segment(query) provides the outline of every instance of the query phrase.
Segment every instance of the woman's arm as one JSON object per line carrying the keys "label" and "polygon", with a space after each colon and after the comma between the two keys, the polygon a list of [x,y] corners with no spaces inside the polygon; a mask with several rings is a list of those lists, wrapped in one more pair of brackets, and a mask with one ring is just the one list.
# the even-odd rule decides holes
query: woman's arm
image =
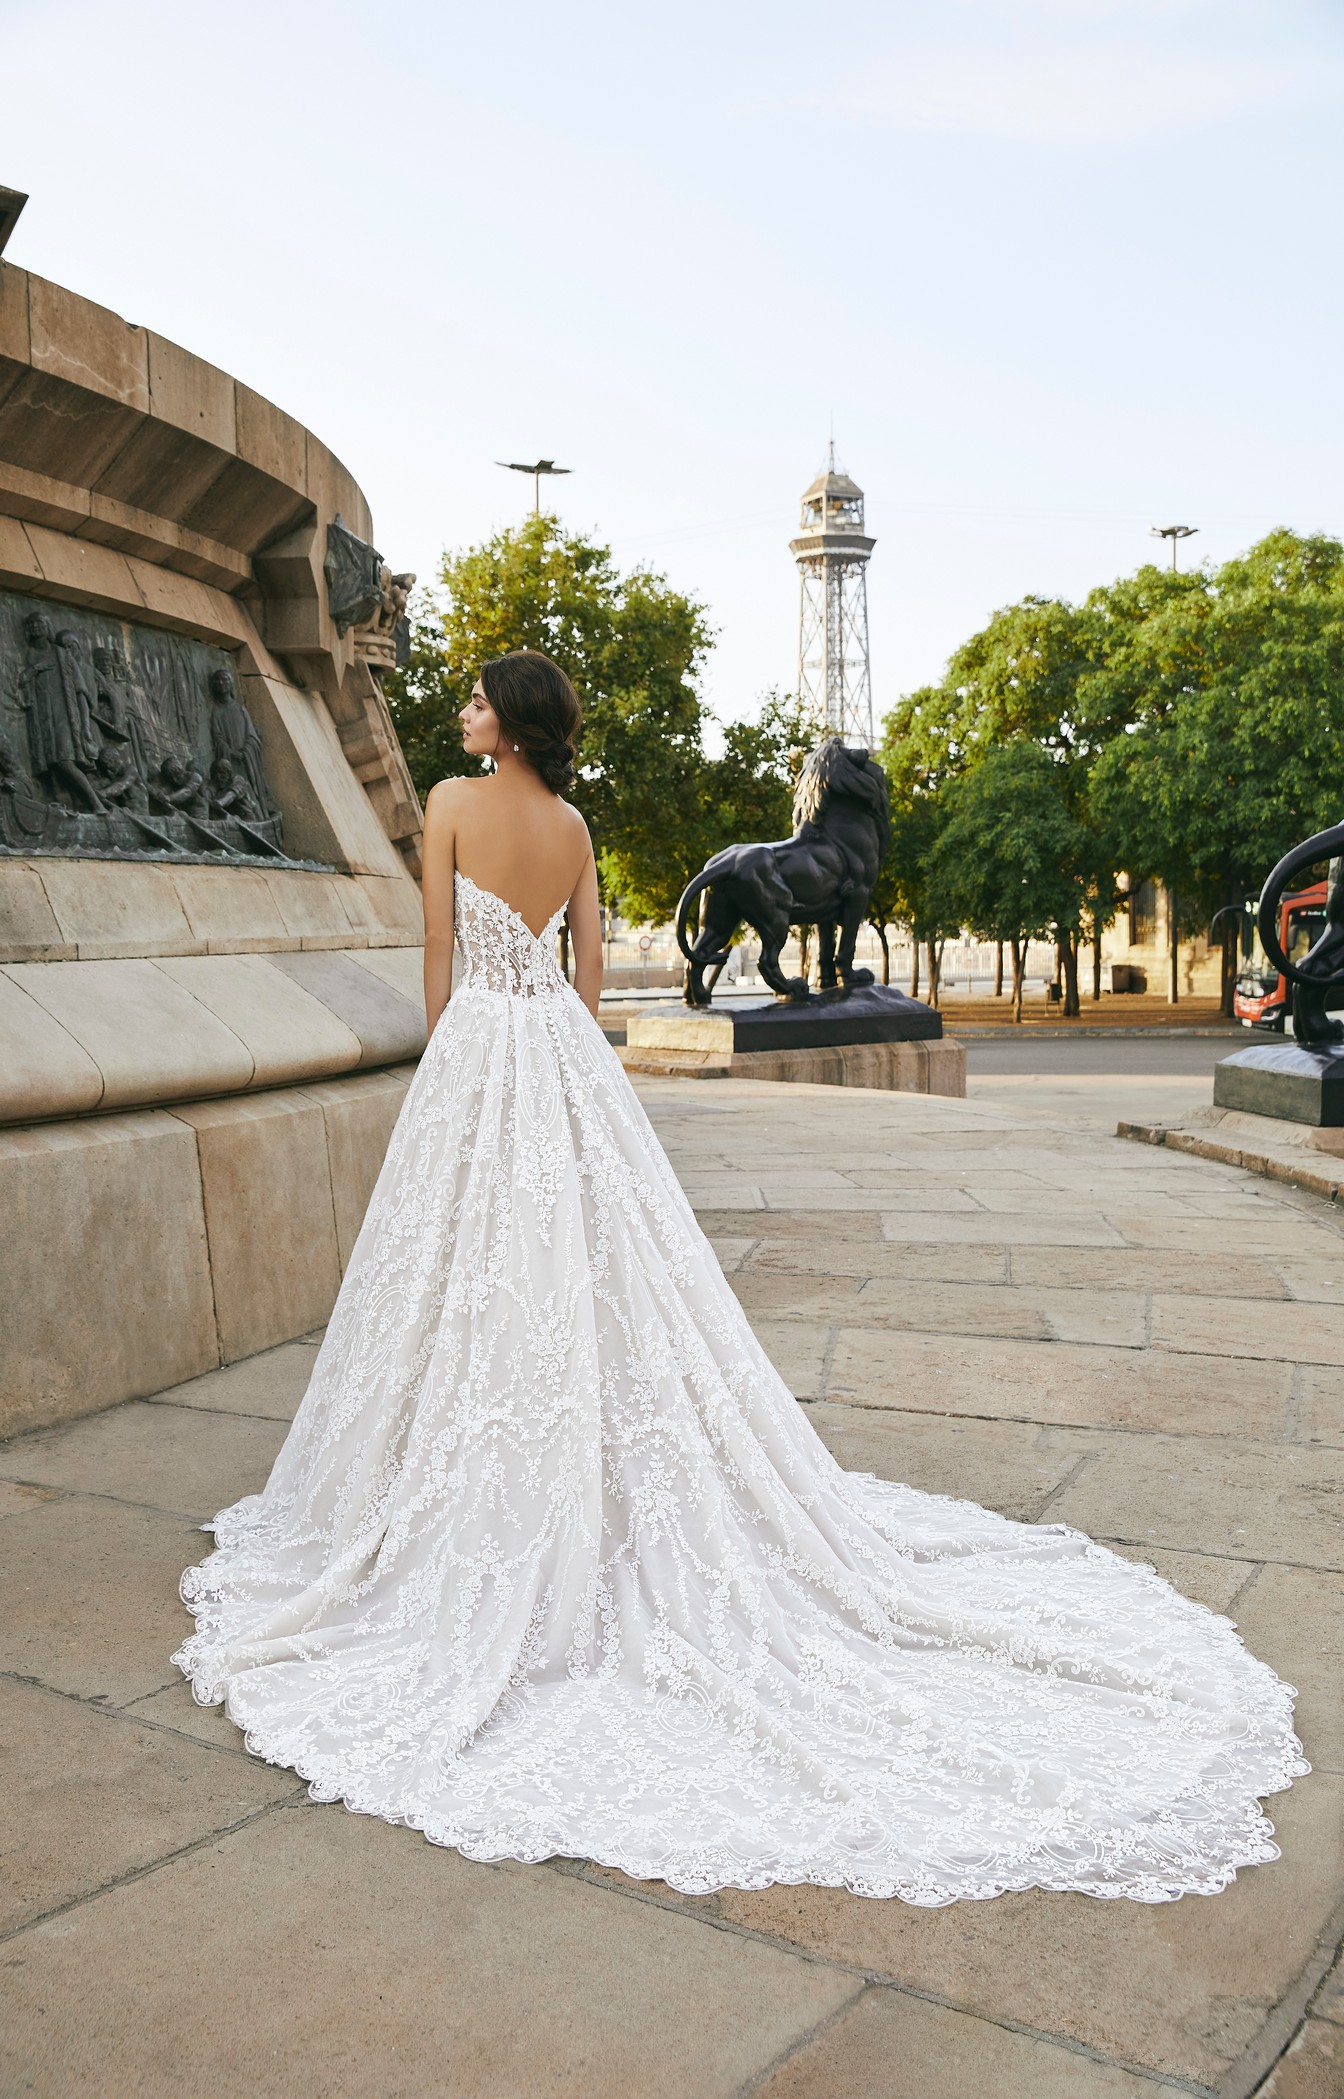
{"label": "woman's arm", "polygon": [[603,963],[600,911],[595,863],[590,850],[568,905],[567,914],[574,957],[574,989],[595,1019],[598,1013]]}
{"label": "woman's arm", "polygon": [[425,925],[424,986],[427,1028],[431,1035],[450,997],[454,936],[455,782],[443,781],[432,788],[426,803],[422,851],[422,893]]}

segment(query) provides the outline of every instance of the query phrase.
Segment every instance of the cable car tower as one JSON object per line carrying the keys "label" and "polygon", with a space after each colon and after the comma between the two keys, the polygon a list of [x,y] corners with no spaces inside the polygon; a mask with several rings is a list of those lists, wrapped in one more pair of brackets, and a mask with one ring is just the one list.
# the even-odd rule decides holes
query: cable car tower
{"label": "cable car tower", "polygon": [[837,466],[832,439],[826,466],[804,492],[799,535],[789,543],[801,576],[797,688],[799,699],[812,702],[830,732],[852,745],[872,748],[874,742],[865,568],[876,541],[864,533],[864,492]]}

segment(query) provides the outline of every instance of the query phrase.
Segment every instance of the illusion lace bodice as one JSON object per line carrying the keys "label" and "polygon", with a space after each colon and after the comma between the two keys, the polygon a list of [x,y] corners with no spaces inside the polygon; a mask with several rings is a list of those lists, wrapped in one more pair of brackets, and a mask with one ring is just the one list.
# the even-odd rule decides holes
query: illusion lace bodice
{"label": "illusion lace bodice", "polygon": [[503,900],[458,874],[455,921],[465,969],[412,1081],[303,1402],[266,1487],[214,1518],[215,1552],[182,1583],[197,1626],[176,1657],[202,1703],[225,1699],[251,1750],[308,1778],[313,1796],[409,1825],[475,1859],[583,1857],[691,1892],[807,1881],[931,1905],[1036,1886],[1155,1901],[1222,1888],[1241,1866],[1277,1856],[1258,1800],[1306,1769],[1292,1730],[1292,1691],[1244,1649],[1233,1626],[1065,1525],[1022,1525],[975,1506],[841,1468],[758,1344],[615,1053],[557,966],[554,916],[537,936]]}
{"label": "illusion lace bodice", "polygon": [[556,953],[556,936],[566,908],[562,903],[539,934],[534,934],[519,913],[501,898],[460,871],[455,874],[455,940],[464,961],[459,989],[529,997],[554,993],[568,988]]}

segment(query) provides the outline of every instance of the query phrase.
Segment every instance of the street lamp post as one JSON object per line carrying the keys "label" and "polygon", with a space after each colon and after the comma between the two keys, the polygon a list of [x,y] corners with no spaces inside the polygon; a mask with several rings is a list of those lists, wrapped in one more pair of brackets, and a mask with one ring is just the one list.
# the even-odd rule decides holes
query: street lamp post
{"label": "street lamp post", "polygon": [[[1174,1005],[1179,1001],[1178,901],[1175,888],[1168,889],[1168,900],[1170,965],[1168,1003]],[[1177,550],[1180,541],[1194,535],[1199,529],[1179,523],[1162,527],[1150,526],[1150,534],[1169,541],[1171,549],[1171,567],[1173,574],[1177,572]]]}
{"label": "street lamp post", "polygon": [[1174,574],[1177,569],[1177,550],[1179,541],[1195,535],[1199,528],[1179,524],[1160,527],[1150,527],[1150,536],[1157,536],[1170,541],[1171,549],[1171,569]]}
{"label": "street lamp post", "polygon": [[572,470],[559,467],[550,459],[540,459],[533,463],[505,462],[496,461],[496,464],[507,469],[531,475],[534,479],[534,517],[539,516],[539,485],[542,476],[568,475]]}

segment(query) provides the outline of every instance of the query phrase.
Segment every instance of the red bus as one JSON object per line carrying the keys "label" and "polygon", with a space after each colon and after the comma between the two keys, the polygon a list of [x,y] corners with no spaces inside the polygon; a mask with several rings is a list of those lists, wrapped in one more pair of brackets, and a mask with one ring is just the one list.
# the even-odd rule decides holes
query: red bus
{"label": "red bus", "polygon": [[[1248,898],[1243,906],[1241,925],[1241,957],[1233,1003],[1234,1014],[1244,1024],[1283,1031],[1287,1017],[1292,1013],[1293,987],[1265,954],[1256,929],[1257,898]],[[1278,939],[1290,962],[1299,963],[1325,927],[1326,884],[1322,882],[1283,896],[1280,906]]]}

